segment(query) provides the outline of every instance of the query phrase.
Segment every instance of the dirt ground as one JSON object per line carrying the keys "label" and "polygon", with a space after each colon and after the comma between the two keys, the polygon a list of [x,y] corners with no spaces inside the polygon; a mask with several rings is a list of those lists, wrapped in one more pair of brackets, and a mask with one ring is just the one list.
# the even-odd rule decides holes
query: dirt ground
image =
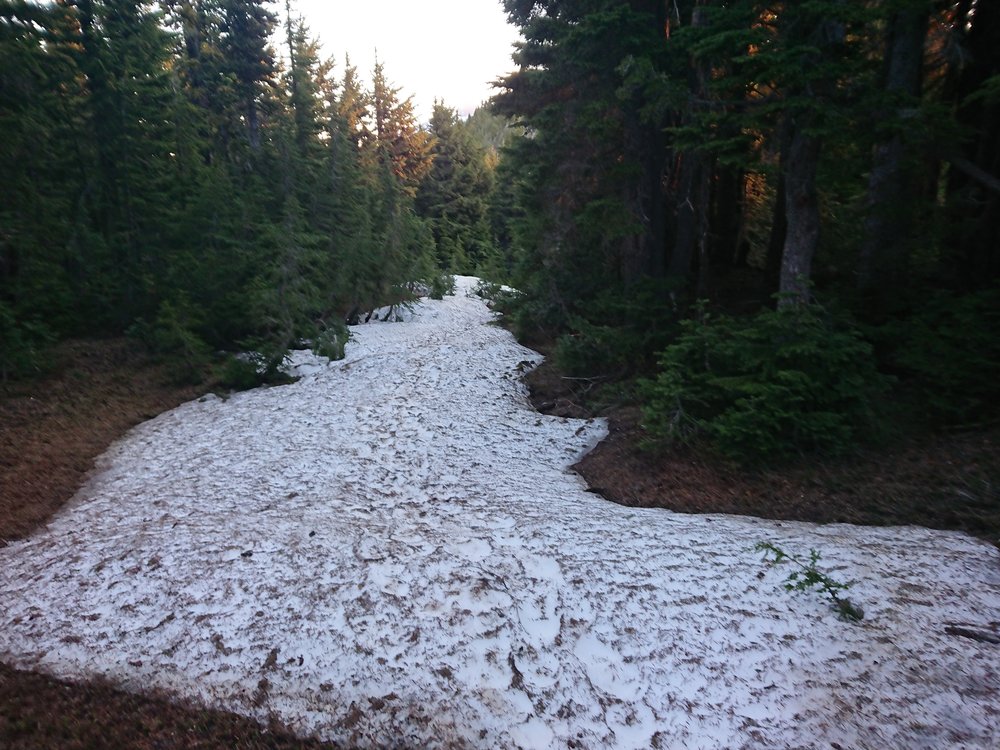
{"label": "dirt ground", "polygon": [[[578,383],[566,379],[548,362],[526,378],[536,407],[545,412],[576,417],[607,416],[611,426],[610,436],[576,467],[596,492],[625,505],[667,508],[681,512],[746,514],[778,519],[875,524],[914,524],[965,531],[1000,544],[1000,430],[952,435],[927,435],[849,459],[804,463],[778,471],[747,472],[684,449],[653,453],[640,449],[642,435],[638,410],[627,405],[601,409],[588,405]],[[58,349],[51,374],[30,383],[0,384],[0,545],[26,535],[41,525],[74,495],[98,455],[134,425],[200,394],[206,387],[172,386],[163,370],[137,354],[127,340],[69,342]],[[177,704],[162,696],[134,696],[101,683],[69,684],[0,664],[0,747],[21,750],[104,748],[171,749],[180,748],[318,748],[332,745],[297,740],[277,726],[264,728],[238,716]]]}
{"label": "dirt ground", "polygon": [[965,531],[1000,547],[1000,427],[974,432],[924,433],[837,459],[808,458],[779,470],[749,471],[681,446],[655,452],[641,447],[644,442],[640,410],[633,406],[595,407],[576,381],[565,379],[548,360],[526,377],[533,403],[541,411],[571,417],[605,416],[609,419],[610,435],[575,467],[595,493],[627,506],[667,508],[678,512],[741,514],[773,519],[869,525],[918,525],[930,528]]}

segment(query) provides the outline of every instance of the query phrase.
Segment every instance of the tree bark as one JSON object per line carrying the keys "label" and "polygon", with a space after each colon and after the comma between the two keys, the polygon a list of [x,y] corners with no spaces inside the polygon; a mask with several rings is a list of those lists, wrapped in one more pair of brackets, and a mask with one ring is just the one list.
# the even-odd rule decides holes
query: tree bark
{"label": "tree bark", "polygon": [[700,172],[696,181],[694,194],[695,204],[698,208],[695,227],[697,239],[698,257],[698,278],[696,292],[698,297],[709,297],[712,275],[710,219],[709,212],[712,196],[712,178],[714,170],[714,161],[702,157],[700,165]]}
{"label": "tree bark", "polygon": [[[789,140],[787,154],[783,153],[782,168],[785,177],[787,225],[779,283],[779,305],[806,304],[810,301],[810,284],[812,264],[820,238],[821,217],[816,179],[821,151],[821,136],[816,132],[822,128],[822,116],[813,104],[805,105],[805,100],[819,100],[832,107],[837,95],[837,77],[834,71],[822,69],[834,63],[846,39],[846,25],[838,15],[814,16],[815,10],[801,7],[787,21],[787,42],[790,47],[801,46],[807,50],[798,61],[802,66],[816,66],[821,73],[792,94],[791,98],[800,100],[798,113],[794,108],[786,114]],[[845,0],[837,0],[833,6],[845,6]]]}
{"label": "tree bark", "polygon": [[719,274],[726,274],[738,261],[743,220],[743,206],[744,172],[737,168],[717,165],[714,171],[714,193],[710,223],[712,230],[710,253],[712,268]]}
{"label": "tree bark", "polygon": [[687,152],[680,155],[680,173],[675,204],[675,229],[674,240],[668,267],[668,276],[687,279],[691,274],[697,235],[698,217],[696,191],[695,186],[699,181],[701,170],[701,156],[692,152]]}
{"label": "tree bark", "polygon": [[973,290],[990,286],[1000,275],[1000,195],[995,188],[995,180],[1000,174],[1000,102],[983,98],[968,100],[992,77],[1000,74],[1000,4],[995,1],[961,5],[955,15],[953,32],[963,52],[963,65],[955,69],[951,88],[958,123],[971,135],[958,145],[958,153],[948,157],[952,165],[947,177],[947,192],[951,230],[948,240],[955,260],[954,275],[964,289]]}
{"label": "tree bark", "polygon": [[[765,266],[765,276],[768,294],[776,293],[780,286],[782,255],[787,234],[787,198],[786,181],[784,173],[779,170],[775,192],[775,199]],[[783,165],[787,162],[787,144],[783,143],[781,147],[779,163]]]}
{"label": "tree bark", "polygon": [[[868,212],[860,254],[858,284],[863,291],[882,290],[898,283],[903,273],[908,244],[911,237],[916,196],[915,181],[908,172],[909,149],[899,132],[875,147],[868,189]],[[889,98],[898,102],[901,108],[893,115],[900,120],[906,118],[906,109],[917,106],[922,86],[923,54],[929,19],[929,5],[918,8],[907,8],[894,14],[888,31],[885,81],[884,88]]]}
{"label": "tree bark", "polygon": [[[706,223],[709,207],[711,180],[709,161],[704,154],[696,150],[680,153],[680,173],[675,204],[675,233],[673,246],[668,267],[668,275],[686,279],[690,278],[696,249],[700,259],[704,254],[700,239],[703,234],[702,229]],[[688,83],[692,101],[705,101],[707,97],[707,85],[711,72],[707,62],[692,58]],[[691,28],[705,28],[708,20],[703,8],[707,0],[698,0],[691,13]],[[698,273],[699,283],[703,278],[703,270]],[[686,119],[692,119],[692,112],[688,112]]]}
{"label": "tree bark", "polygon": [[783,295],[778,305],[809,303],[812,261],[818,246],[821,220],[816,180],[821,144],[820,139],[814,135],[807,134],[801,124],[794,124],[792,128],[792,133],[787,162],[783,165],[786,185],[785,209],[787,220],[787,228],[782,257],[779,292]]}

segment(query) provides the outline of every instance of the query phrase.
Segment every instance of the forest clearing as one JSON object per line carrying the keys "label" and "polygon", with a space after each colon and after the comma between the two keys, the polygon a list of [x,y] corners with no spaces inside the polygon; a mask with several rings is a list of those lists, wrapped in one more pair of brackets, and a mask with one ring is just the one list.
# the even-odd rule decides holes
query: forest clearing
{"label": "forest clearing", "polygon": [[[603,421],[540,416],[529,407],[520,374],[538,358],[496,325],[484,301],[470,294],[474,280],[460,278],[456,295],[421,303],[406,323],[358,326],[344,361],[297,357],[298,383],[197,400],[140,425],[110,450],[74,501],[41,532],[0,549],[0,649],[6,662],[76,679],[102,678],[129,689],[157,690],[347,746],[474,747],[767,747],[835,743],[845,747],[991,747],[1000,736],[994,701],[1000,654],[995,644],[956,634],[956,628],[989,633],[1000,598],[1000,554],[993,546],[953,532],[777,522],[738,516],[698,516],[620,507],[591,494],[569,467],[606,433]],[[850,586],[849,597],[865,611],[860,622],[844,621],[819,594],[784,590],[789,565],[768,566],[753,547],[762,541],[802,556],[817,548],[825,572]]]}

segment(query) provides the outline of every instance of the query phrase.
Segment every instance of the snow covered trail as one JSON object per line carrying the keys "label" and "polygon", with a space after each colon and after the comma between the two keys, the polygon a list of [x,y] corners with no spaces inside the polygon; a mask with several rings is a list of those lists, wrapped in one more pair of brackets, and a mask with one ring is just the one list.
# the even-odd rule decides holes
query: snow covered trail
{"label": "snow covered trail", "polygon": [[[950,622],[985,627],[1000,620],[1000,553],[968,536],[910,528],[825,527],[724,516],[692,516],[614,506],[590,493],[567,467],[604,435],[604,424],[540,416],[528,406],[519,375],[537,356],[495,325],[482,301],[466,295],[474,280],[460,279],[459,295],[420,305],[413,321],[359,327],[344,362],[301,367],[310,373],[293,385],[192,402],[139,426],[101,458],[100,470],[46,530],[0,550],[0,659],[75,679],[101,675],[133,689],[157,688],[260,718],[275,717],[300,732],[363,747],[802,748],[1000,748],[1000,646],[945,633]],[[849,595],[867,612],[860,625],[840,621],[818,595],[785,592],[786,566],[767,568],[752,547],[764,539],[803,556],[817,547],[823,569],[840,581],[857,580]]]}

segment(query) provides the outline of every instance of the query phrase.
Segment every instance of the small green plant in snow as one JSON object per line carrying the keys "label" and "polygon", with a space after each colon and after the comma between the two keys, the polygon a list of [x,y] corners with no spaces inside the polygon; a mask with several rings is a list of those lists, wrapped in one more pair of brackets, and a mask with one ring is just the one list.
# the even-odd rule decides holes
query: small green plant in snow
{"label": "small green plant in snow", "polygon": [[[863,609],[847,598],[841,597],[840,593],[850,588],[854,582],[844,583],[837,581],[818,569],[817,565],[821,555],[816,549],[811,549],[808,563],[786,552],[775,544],[768,542],[760,542],[755,545],[755,550],[764,553],[764,559],[774,565],[787,560],[799,568],[790,573],[786,580],[785,586],[787,590],[806,591],[815,587],[830,598],[834,609],[845,619],[857,622],[863,619],[864,615]],[[774,559],[768,559],[771,554]]]}

